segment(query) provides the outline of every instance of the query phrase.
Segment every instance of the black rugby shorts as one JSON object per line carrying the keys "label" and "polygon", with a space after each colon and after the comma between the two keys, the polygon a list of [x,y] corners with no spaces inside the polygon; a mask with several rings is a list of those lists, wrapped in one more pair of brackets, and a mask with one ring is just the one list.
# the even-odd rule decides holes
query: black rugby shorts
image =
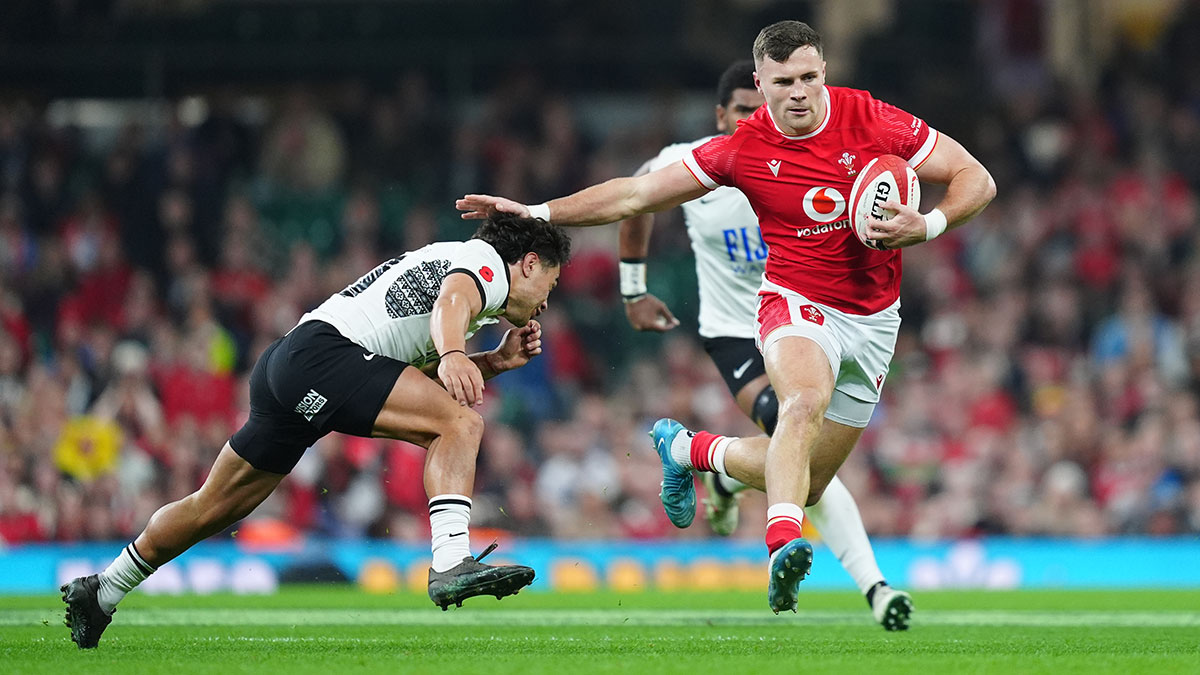
{"label": "black rugby shorts", "polygon": [[247,422],[229,439],[232,449],[255,468],[285,475],[292,470],[306,449],[331,431],[366,437],[371,436],[375,420],[401,373],[409,364],[378,354],[374,354],[340,334],[332,325],[319,321],[310,321],[299,325],[266,349],[253,368],[249,383],[251,411]]}
{"label": "black rugby shorts", "polygon": [[715,364],[731,393],[735,396],[751,381],[766,372],[763,358],[752,338],[718,337],[714,338],[702,338],[703,347]]}

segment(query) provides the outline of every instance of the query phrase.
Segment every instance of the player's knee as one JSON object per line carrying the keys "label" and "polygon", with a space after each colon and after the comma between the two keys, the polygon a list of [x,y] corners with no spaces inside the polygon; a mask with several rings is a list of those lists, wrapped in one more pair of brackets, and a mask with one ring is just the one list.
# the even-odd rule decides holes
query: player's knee
{"label": "player's knee", "polygon": [[778,418],[779,422],[786,421],[793,424],[809,424],[818,423],[829,403],[829,396],[814,388],[800,390],[778,401]]}
{"label": "player's knee", "polygon": [[778,423],[779,405],[778,399],[772,386],[767,385],[755,398],[752,408],[752,420],[769,435],[773,434]]}
{"label": "player's knee", "polygon": [[457,413],[448,421],[448,425],[441,435],[449,435],[465,441],[473,442],[476,446],[482,439],[484,428],[484,421],[481,415],[472,409],[465,407],[459,407]]}
{"label": "player's knee", "polygon": [[468,410],[469,415],[466,415],[466,423],[468,427],[468,432],[475,441],[481,441],[483,436],[485,423],[483,417],[478,413],[473,410]]}

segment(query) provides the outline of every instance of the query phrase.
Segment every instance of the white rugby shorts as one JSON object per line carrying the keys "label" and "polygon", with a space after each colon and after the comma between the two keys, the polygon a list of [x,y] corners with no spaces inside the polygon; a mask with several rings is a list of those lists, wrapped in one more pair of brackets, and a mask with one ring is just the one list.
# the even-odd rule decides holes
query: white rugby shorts
{"label": "white rugby shorts", "polygon": [[823,304],[811,301],[799,293],[764,279],[759,291],[756,318],[755,342],[764,356],[774,343],[785,337],[794,336],[809,338],[818,344],[827,356],[834,376],[835,386],[825,417],[836,422],[858,428],[866,427],[877,403],[894,351],[900,324],[899,300],[886,309],[871,315],[848,314]]}

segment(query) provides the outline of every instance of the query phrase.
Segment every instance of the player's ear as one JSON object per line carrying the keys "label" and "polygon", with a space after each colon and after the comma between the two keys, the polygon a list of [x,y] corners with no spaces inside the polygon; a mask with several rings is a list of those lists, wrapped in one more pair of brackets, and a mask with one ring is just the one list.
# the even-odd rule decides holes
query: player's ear
{"label": "player's ear", "polygon": [[717,105],[715,108],[715,117],[717,130],[723,133],[728,130],[728,125],[726,124],[725,117],[726,107],[722,105]]}
{"label": "player's ear", "polygon": [[525,254],[522,263],[522,268],[523,272],[526,276],[530,276],[533,272],[535,268],[540,262],[540,257],[536,252],[530,251]]}

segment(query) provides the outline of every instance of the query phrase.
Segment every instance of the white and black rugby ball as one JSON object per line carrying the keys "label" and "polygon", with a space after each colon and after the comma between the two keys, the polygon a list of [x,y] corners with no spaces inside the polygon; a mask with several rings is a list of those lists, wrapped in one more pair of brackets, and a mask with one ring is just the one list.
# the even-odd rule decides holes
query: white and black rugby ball
{"label": "white and black rugby ball", "polygon": [[852,187],[849,204],[851,220],[860,241],[872,249],[883,250],[875,241],[867,237],[868,219],[888,220],[895,215],[895,211],[882,207],[886,202],[893,201],[917,209],[920,202],[920,189],[917,175],[904,159],[894,155],[882,155],[871,160],[859,174]]}

